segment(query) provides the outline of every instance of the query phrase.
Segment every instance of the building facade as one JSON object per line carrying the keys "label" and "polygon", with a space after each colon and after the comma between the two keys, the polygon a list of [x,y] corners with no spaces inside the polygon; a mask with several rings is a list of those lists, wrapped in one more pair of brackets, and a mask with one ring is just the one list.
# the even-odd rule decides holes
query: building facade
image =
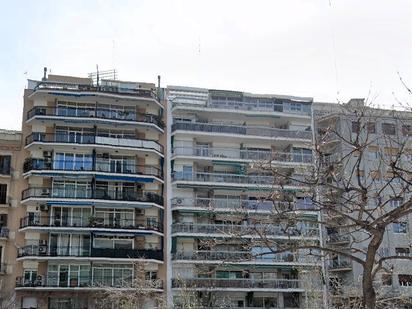
{"label": "building facade", "polygon": [[[25,91],[22,132],[21,191],[18,197],[19,207],[13,220],[18,221],[17,234],[18,253],[15,270],[17,306],[21,308],[86,308],[103,307],[99,300],[99,292],[109,287],[133,290],[138,285],[162,294],[165,277],[163,220],[164,216],[164,146],[163,105],[154,84],[101,80],[96,84],[91,79],[50,75],[39,81],[30,81]],[[144,265],[144,269],[137,269],[137,263]],[[148,302],[147,309],[155,304]]]}
{"label": "building facade", "polygon": [[[226,306],[238,308],[309,308],[309,294],[314,294],[313,287],[304,285],[319,266],[319,261],[303,252],[298,253],[286,252],[271,255],[258,233],[277,242],[306,240],[319,241],[319,227],[309,225],[301,226],[299,222],[294,227],[297,232],[292,236],[272,220],[277,208],[292,207],[306,216],[317,216],[311,212],[311,200],[306,199],[305,188],[299,181],[282,183],[268,171],[264,172],[258,165],[263,162],[269,163],[271,167],[298,178],[312,163],[312,122],[311,109],[312,99],[270,95],[259,95],[241,92],[172,86],[167,88],[169,112],[167,117],[171,127],[169,154],[171,162],[170,175],[169,217],[171,248],[171,290],[174,304],[184,307],[189,294],[203,308]],[[299,199],[287,202],[285,198],[289,191],[298,192]]]}

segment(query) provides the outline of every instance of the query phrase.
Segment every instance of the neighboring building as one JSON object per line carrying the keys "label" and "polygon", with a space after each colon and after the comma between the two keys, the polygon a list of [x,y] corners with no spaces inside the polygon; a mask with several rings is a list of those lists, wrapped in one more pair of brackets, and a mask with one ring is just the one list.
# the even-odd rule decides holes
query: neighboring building
{"label": "neighboring building", "polygon": [[0,309],[8,304],[13,302],[14,281],[16,266],[16,251],[15,247],[16,229],[18,224],[18,220],[13,220],[17,204],[18,189],[17,185],[20,174],[20,170],[19,166],[21,161],[19,157],[20,153],[21,137],[21,132],[17,131],[4,130],[0,129]]}
{"label": "neighboring building", "polygon": [[[361,144],[367,139],[368,145],[363,150],[360,174],[360,181],[374,192],[380,192],[378,201],[370,198],[368,206],[372,208],[388,200],[387,206],[381,207],[381,211],[389,212],[410,198],[411,185],[400,187],[401,181],[395,182],[388,186],[386,182],[394,176],[387,169],[391,156],[397,155],[401,151],[400,162],[407,170],[411,171],[412,149],[412,113],[366,107],[363,99],[352,99],[347,104],[313,103],[316,126],[316,130],[320,139],[325,133],[330,135],[319,144],[325,156],[320,160],[329,169],[332,165],[335,170],[336,175],[341,175],[346,181],[354,172],[354,166],[358,159],[357,155],[349,155],[354,150],[344,140],[354,140],[359,131]],[[333,288],[331,301],[338,303],[360,295],[363,269],[359,264],[347,258],[337,256],[327,263],[327,274]],[[395,260],[391,273],[377,274],[376,285],[377,293],[386,293],[395,301],[402,297],[412,298],[412,268],[409,260]],[[394,223],[387,229],[378,256],[410,255],[412,216],[407,214],[400,222]],[[336,246],[349,252],[350,248],[357,250],[364,250],[367,246],[362,240],[369,241],[366,233],[340,228],[333,229],[329,228],[325,240],[327,245]],[[342,226],[346,225],[348,219],[341,217]],[[355,112],[359,114],[364,113],[364,118],[358,117]],[[366,123],[365,129],[359,129]],[[403,195],[403,199],[397,195]]]}
{"label": "neighboring building", "polygon": [[[75,309],[94,308],[95,293],[105,287],[132,289],[137,280],[154,282],[153,291],[162,292],[165,275],[163,254],[164,182],[163,178],[164,148],[163,104],[158,98],[155,84],[104,80],[95,85],[91,79],[65,76],[50,75],[41,81],[30,80],[24,96],[23,129],[23,158],[20,162],[22,170],[19,213],[12,219],[20,224],[19,228],[17,264],[15,268],[17,303],[18,308],[71,308]],[[136,271],[136,263],[144,262],[144,275]],[[149,303],[148,308],[155,306]]]}
{"label": "neighboring building", "polygon": [[[264,230],[266,236],[279,242],[307,240],[319,241],[319,226],[296,226],[296,236],[287,235],[279,226],[268,220],[269,214],[273,215],[275,207],[291,205],[284,199],[289,191],[300,192],[299,198],[291,202],[294,208],[307,216],[317,216],[311,211],[311,201],[306,198],[304,186],[298,182],[279,183],[270,172],[264,174],[257,164],[266,161],[286,173],[299,177],[312,163],[312,99],[272,95],[261,95],[232,91],[170,86],[166,90],[169,104],[168,122],[171,127],[169,156],[171,160],[171,182],[168,199],[170,207],[168,224],[171,228],[171,288],[175,305],[182,302],[181,298],[191,293],[206,307],[216,307],[222,303],[237,308],[308,308],[308,294],[318,287],[311,286],[311,277],[318,275],[319,261],[303,252],[299,254],[288,252],[280,254],[268,254],[269,250],[256,233],[257,229]],[[275,203],[267,199],[275,192],[277,196]]]}

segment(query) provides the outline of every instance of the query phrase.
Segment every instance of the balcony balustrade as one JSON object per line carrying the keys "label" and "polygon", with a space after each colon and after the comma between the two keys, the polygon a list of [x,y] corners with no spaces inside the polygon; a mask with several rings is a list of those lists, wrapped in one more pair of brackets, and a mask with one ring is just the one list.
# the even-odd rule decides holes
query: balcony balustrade
{"label": "balcony balustrade", "polygon": [[45,170],[62,171],[71,171],[75,172],[82,171],[98,172],[120,174],[154,176],[162,178],[163,174],[162,170],[155,166],[147,165],[138,165],[124,162],[121,164],[117,164],[109,162],[103,162],[98,160],[94,165],[92,161],[82,160],[59,160],[47,161],[43,159],[29,159],[24,163],[23,170],[24,174],[31,171]]}
{"label": "balcony balustrade", "polygon": [[219,173],[197,172],[193,172],[191,173],[178,171],[172,173],[172,181],[186,181],[203,182],[215,182],[229,184],[237,184],[275,186],[305,186],[304,180],[302,176],[298,175],[284,178],[264,175],[249,175],[241,174]]}
{"label": "balcony balustrade", "polygon": [[134,191],[124,190],[126,191],[97,188],[95,190],[89,189],[83,189],[63,188],[57,187],[53,188],[47,187],[32,187],[22,191],[22,201],[31,198],[62,199],[86,199],[109,200],[135,202],[146,202],[155,203],[159,205],[163,205],[163,197],[155,192],[145,191]]}
{"label": "balcony balustrade", "polygon": [[114,108],[88,107],[78,107],[74,106],[72,107],[60,106],[56,107],[36,106],[27,112],[27,120],[28,120],[36,116],[47,116],[59,118],[65,117],[86,118],[107,119],[117,121],[125,121],[139,123],[149,123],[154,124],[160,128],[164,128],[164,124],[159,116],[152,114],[147,114],[137,113],[131,110],[121,110],[124,109],[120,105],[118,109]]}
{"label": "balcony balustrade", "polygon": [[232,211],[263,211],[276,213],[277,212],[296,210],[313,210],[314,208],[312,201],[308,200],[299,200],[295,202],[260,200],[248,200],[224,198],[204,198],[200,197],[196,198],[192,198],[176,197],[171,200],[172,204],[172,208],[176,209],[181,208],[187,208],[211,210]]}
{"label": "balcony balustrade", "polygon": [[295,279],[260,279],[238,278],[234,279],[218,278],[193,278],[189,279],[172,279],[172,288],[182,288],[207,289],[223,288],[224,289],[232,288],[255,289],[255,288],[260,289],[302,289],[302,284],[301,280]]}
{"label": "balcony balustrade", "polygon": [[151,259],[163,261],[163,251],[161,250],[135,249],[114,248],[96,248],[73,246],[56,246],[58,247],[43,245],[28,245],[18,250],[18,257],[94,257],[117,258]]}
{"label": "balcony balustrade", "polygon": [[78,84],[59,82],[45,81],[41,81],[34,87],[34,91],[43,90],[57,91],[80,92],[100,92],[110,94],[130,96],[153,99],[159,101],[156,94],[153,90],[145,89],[131,88],[121,87],[113,85],[99,85],[99,86],[88,84]]}
{"label": "balcony balustrade", "polygon": [[140,280],[129,277],[125,278],[109,276],[101,276],[93,278],[90,276],[76,276],[75,278],[71,278],[67,280],[58,279],[57,277],[45,276],[38,276],[34,280],[26,279],[23,277],[16,277],[16,288],[63,288],[86,288],[103,289],[109,287],[128,289],[140,288],[149,290],[154,289],[163,289],[163,281],[158,279],[154,280]]}
{"label": "balcony balustrade", "polygon": [[132,219],[115,219],[109,220],[102,218],[91,216],[93,217],[80,217],[70,216],[64,217],[60,216],[44,216],[32,215],[22,218],[20,221],[20,228],[29,227],[63,227],[86,228],[103,228],[107,229],[150,230],[161,232],[163,231],[162,224],[151,219],[146,219],[146,222],[138,222]]}
{"label": "balcony balustrade", "polygon": [[264,234],[267,237],[274,237],[278,236],[283,237],[294,237],[298,236],[313,237],[317,237],[320,231],[316,228],[301,227],[301,228],[296,227],[292,228],[292,227],[285,228],[268,224],[243,225],[227,224],[203,224],[181,223],[174,223],[172,226],[172,233],[204,234],[219,234],[226,235],[229,237],[240,237],[258,235],[257,232]]}
{"label": "balcony balustrade", "polygon": [[312,134],[311,130],[297,130],[283,129],[260,126],[253,126],[231,125],[209,123],[193,122],[183,122],[177,121],[172,124],[172,132],[177,130],[192,131],[208,132],[213,133],[224,133],[240,135],[246,135],[263,137],[278,138],[286,138],[299,139],[312,140]]}
{"label": "balcony balustrade", "polygon": [[260,161],[271,161],[299,163],[311,163],[313,158],[311,154],[292,153],[282,152],[276,152],[261,150],[251,150],[243,149],[227,148],[205,147],[200,146],[196,147],[173,147],[173,155],[178,156],[190,156],[214,158],[235,159],[243,160]]}
{"label": "balcony balustrade", "polygon": [[8,238],[9,236],[9,229],[6,227],[0,227],[0,238]]}
{"label": "balcony balustrade", "polygon": [[157,141],[145,139],[139,139],[132,137],[113,137],[109,136],[92,134],[82,133],[70,133],[66,134],[56,133],[48,133],[34,132],[26,137],[26,146],[36,142],[45,143],[59,143],[75,144],[98,145],[103,145],[117,147],[123,147],[140,148],[154,150],[163,153],[163,146],[158,143]]}
{"label": "balcony balustrade", "polygon": [[348,270],[352,269],[352,265],[351,261],[347,260],[331,260],[330,262],[329,260],[328,268],[331,270],[337,270],[335,271],[344,270]]}
{"label": "balcony balustrade", "polygon": [[337,234],[332,234],[328,235],[326,241],[329,243],[346,243],[350,241],[350,236],[348,235],[343,235],[336,233]]}
{"label": "balcony balustrade", "polygon": [[177,252],[172,255],[173,260],[206,261],[214,261],[219,262],[223,261],[228,262],[249,262],[247,261],[262,263],[262,262],[271,263],[315,263],[320,261],[313,256],[305,256],[296,254],[288,253],[268,253],[261,254],[244,251],[216,251],[202,250],[204,251],[182,252]]}

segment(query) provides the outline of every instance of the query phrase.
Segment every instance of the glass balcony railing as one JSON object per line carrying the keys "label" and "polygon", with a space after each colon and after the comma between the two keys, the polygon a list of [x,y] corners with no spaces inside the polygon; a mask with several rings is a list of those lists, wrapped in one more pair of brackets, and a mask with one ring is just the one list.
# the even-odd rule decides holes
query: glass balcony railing
{"label": "glass balcony railing", "polygon": [[152,219],[146,219],[146,221],[138,221],[131,219],[115,219],[109,220],[93,216],[87,217],[65,216],[44,216],[32,215],[24,217],[20,221],[20,228],[29,227],[64,227],[87,228],[97,228],[120,229],[150,230],[162,232],[163,228],[161,223]]}
{"label": "glass balcony railing", "polygon": [[152,289],[163,289],[163,283],[160,279],[152,280],[138,280],[131,277],[100,276],[90,277],[92,276],[81,276],[77,275],[74,277],[68,278],[67,272],[64,276],[60,276],[60,281],[56,275],[56,277],[52,276],[42,276],[40,275],[33,279],[27,279],[23,277],[16,277],[16,287],[19,288],[23,287],[28,288],[38,288],[42,287],[45,288],[49,287],[51,288],[55,287],[64,288],[99,288],[103,289],[108,287],[123,288],[128,288],[133,289],[137,287],[149,290]]}
{"label": "glass balcony railing", "polygon": [[173,147],[173,155],[178,156],[191,156],[215,158],[247,160],[260,161],[274,161],[283,162],[306,163],[312,163],[313,158],[311,154],[292,153],[280,152],[276,152],[261,150],[252,150],[242,149],[226,148],[204,147]]}
{"label": "glass balcony railing", "polygon": [[69,133],[65,134],[55,133],[45,133],[35,132],[26,137],[26,146],[31,144],[35,142],[46,143],[57,143],[80,144],[103,145],[107,145],[117,147],[125,147],[138,148],[149,149],[157,151],[163,154],[163,146],[158,143],[159,142],[153,140],[139,139],[131,137],[114,137],[82,133]]}
{"label": "glass balcony railing", "polygon": [[18,250],[18,257],[42,256],[45,257],[51,256],[52,257],[96,257],[119,258],[149,259],[153,259],[161,261],[163,260],[163,251],[161,250],[135,249],[115,248],[94,248],[74,246],[57,246],[37,245],[28,245]]}
{"label": "glass balcony railing", "polygon": [[210,123],[192,122],[177,121],[172,124],[172,132],[177,130],[192,131],[208,132],[213,133],[226,133],[240,135],[246,135],[263,137],[278,138],[286,138],[312,140],[312,134],[311,130],[297,130],[283,129],[260,126],[253,126],[231,125]]}
{"label": "glass balcony railing", "polygon": [[205,198],[201,197],[193,198],[176,197],[171,200],[172,204],[172,208],[180,208],[178,207],[212,210],[250,211],[268,211],[276,213],[281,211],[300,210],[313,210],[314,208],[313,203],[307,199],[294,202],[281,201],[259,200],[248,200],[225,198]]}
{"label": "glass balcony railing", "polygon": [[22,191],[22,201],[31,198],[44,198],[49,199],[53,198],[74,199],[87,199],[110,200],[122,201],[139,202],[148,202],[155,203],[159,205],[163,205],[163,197],[156,192],[144,191],[126,191],[97,188],[95,190],[89,189],[62,188],[38,187],[32,187]]}
{"label": "glass balcony railing", "polygon": [[289,178],[282,179],[278,177],[263,175],[248,175],[240,174],[218,173],[196,172],[190,173],[177,171],[172,173],[172,181],[183,181],[206,182],[215,182],[229,184],[250,184],[272,186],[306,186],[302,178],[302,181],[298,180],[301,176],[293,176]]}
{"label": "glass balcony railing", "polygon": [[28,120],[36,116],[49,116],[58,118],[63,117],[88,118],[105,119],[117,121],[125,121],[139,123],[150,123],[154,124],[160,128],[164,128],[164,124],[159,116],[152,114],[147,114],[137,113],[132,110],[125,110],[121,107],[117,108],[81,107],[72,107],[60,106],[56,107],[36,106],[27,112],[27,120]]}
{"label": "glass balcony railing", "polygon": [[249,225],[223,224],[215,224],[179,223],[172,223],[172,233],[199,234],[222,234],[223,236],[234,237],[252,236],[262,234],[268,237],[274,237],[278,236],[283,237],[294,237],[299,236],[312,237],[316,237],[320,234],[318,228],[304,227],[289,227],[276,226],[269,224],[253,224]]}
{"label": "glass balcony railing", "polygon": [[57,160],[47,161],[43,159],[28,159],[23,166],[23,172],[26,173],[30,171],[43,170],[66,171],[71,171],[75,172],[80,171],[85,171],[109,173],[119,174],[140,175],[156,176],[162,178],[163,176],[163,171],[156,166],[146,165],[139,165],[125,162],[117,164],[117,162],[104,162],[97,160],[94,165],[91,158],[88,160]]}
{"label": "glass balcony railing", "polygon": [[172,288],[183,288],[181,287],[189,288],[240,288],[249,289],[253,288],[272,289],[302,289],[302,281],[297,279],[272,279],[238,278],[234,279],[222,278],[192,278],[188,279],[172,279]]}

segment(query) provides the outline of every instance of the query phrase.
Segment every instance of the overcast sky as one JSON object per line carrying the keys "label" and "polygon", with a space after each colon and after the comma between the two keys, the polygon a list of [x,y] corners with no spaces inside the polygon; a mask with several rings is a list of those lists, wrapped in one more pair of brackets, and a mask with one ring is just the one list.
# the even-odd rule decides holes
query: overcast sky
{"label": "overcast sky", "polygon": [[402,101],[412,101],[407,95],[398,78],[398,70],[408,84],[412,86],[412,0],[277,0],[159,1],[150,0],[114,1],[10,1],[0,0],[2,7],[0,14],[0,25],[2,40],[0,51],[0,128],[20,129],[23,92],[27,78],[40,79],[45,65],[55,74],[86,76],[98,63],[100,70],[117,68],[120,79],[152,82],[156,82],[158,74],[162,75],[162,85],[182,85],[313,97],[319,101],[346,101],[352,97],[367,97],[370,92],[378,104],[388,106],[397,105],[394,94]]}

